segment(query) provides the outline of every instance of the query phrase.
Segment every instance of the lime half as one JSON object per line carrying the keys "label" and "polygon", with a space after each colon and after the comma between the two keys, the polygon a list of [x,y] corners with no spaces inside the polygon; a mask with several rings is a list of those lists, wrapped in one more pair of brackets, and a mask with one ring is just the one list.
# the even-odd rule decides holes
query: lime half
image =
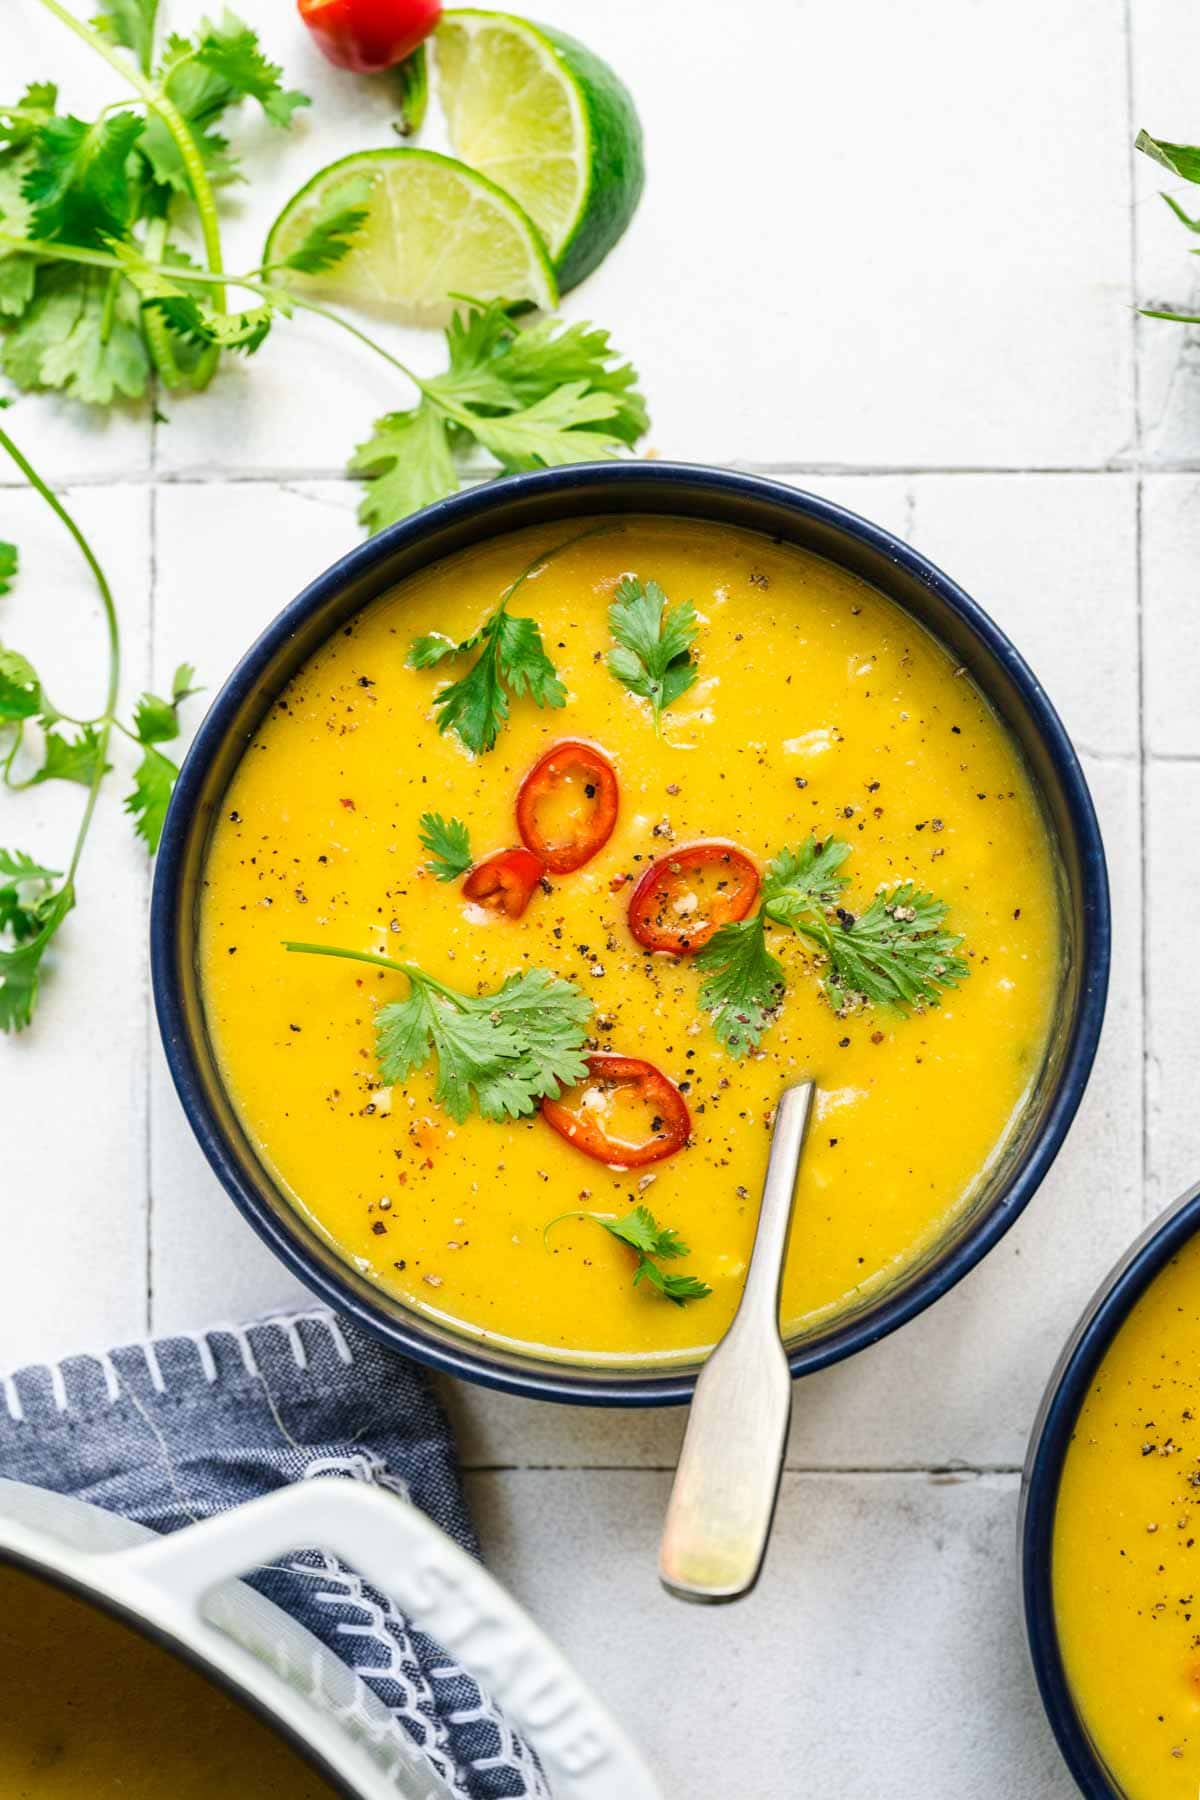
{"label": "lime half", "polygon": [[313,227],[344,209],[366,208],[368,215],[344,257],[319,273],[288,272],[288,282],[301,292],[401,313],[414,324],[444,324],[454,312],[453,295],[531,303],[552,310],[558,299],[554,272],[538,229],[514,199],[485,176],[450,157],[412,148],[390,148],[353,154],[322,169],[287,203],[268,234],[263,263],[276,264],[298,251]]}
{"label": "lime half", "polygon": [[631,97],[611,69],[573,38],[506,14],[464,9],[445,12],[434,38],[441,101],[454,151],[513,195],[545,236],[563,290],[576,284],[598,264],[623,233],[638,203],[644,180],[641,127]]}

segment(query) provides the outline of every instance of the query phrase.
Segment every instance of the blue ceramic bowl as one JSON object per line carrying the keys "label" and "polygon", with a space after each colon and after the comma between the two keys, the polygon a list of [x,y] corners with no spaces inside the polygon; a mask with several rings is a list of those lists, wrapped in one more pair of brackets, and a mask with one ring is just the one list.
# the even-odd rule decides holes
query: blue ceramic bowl
{"label": "blue ceramic bowl", "polygon": [[1100,1364],[1126,1318],[1159,1273],[1200,1228],[1200,1189],[1198,1185],[1146,1229],[1106,1278],[1082,1316],[1061,1355],[1049,1383],[1032,1431],[1023,1477],[1018,1529],[1023,1599],[1030,1648],[1042,1700],[1062,1753],[1082,1793],[1090,1800],[1121,1800],[1124,1791],[1108,1772],[1076,1708],[1066,1678],[1053,1607],[1051,1561],[1055,1515],[1064,1462],[1078,1416]]}
{"label": "blue ceramic bowl", "polygon": [[219,693],[197,735],[175,790],[157,862],[151,925],[154,992],[166,1055],[187,1116],[213,1169],[242,1213],[300,1281],[397,1347],[453,1374],[532,1396],[604,1404],[660,1404],[687,1400],[697,1369],[594,1368],[518,1354],[447,1329],[379,1291],[318,1238],[275,1186],[257,1158],[222,1087],[208,1039],[194,961],[196,901],[209,832],[236,764],[262,718],[298,667],[345,619],[418,569],[481,541],[530,526],[608,513],[662,514],[736,525],[813,551],[868,581],[930,630],[970,673],[1018,742],[1041,797],[1060,875],[1066,951],[1056,1027],[1043,1070],[1010,1146],[978,1196],[923,1258],[906,1268],[891,1286],[789,1345],[792,1372],[807,1373],[861,1349],[909,1319],[949,1289],[997,1242],[1032,1196],[1062,1143],[1089,1076],[1103,1015],[1110,955],[1110,918],[1103,848],[1090,796],[1071,742],[1036,678],[1003,633],[962,590],[907,544],[839,507],[790,487],[748,475],[694,466],[631,462],[576,466],[512,477],[438,503],[350,552],[297,597],[251,647]]}

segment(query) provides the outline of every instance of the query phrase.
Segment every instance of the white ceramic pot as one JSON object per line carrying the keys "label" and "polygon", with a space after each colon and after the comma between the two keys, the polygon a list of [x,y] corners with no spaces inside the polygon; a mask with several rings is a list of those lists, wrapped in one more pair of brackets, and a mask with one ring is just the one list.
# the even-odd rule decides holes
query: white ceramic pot
{"label": "white ceramic pot", "polygon": [[387,1594],[415,1625],[435,1638],[486,1690],[535,1746],[556,1800],[662,1800],[661,1790],[620,1728],[509,1594],[420,1511],[393,1494],[347,1479],[323,1478],[294,1485],[164,1537],[96,1507],[27,1485],[0,1480],[0,1557],[64,1585],[175,1649],[246,1700],[355,1800],[445,1800],[451,1791],[364,1683],[301,1626],[236,1577],[305,1547],[330,1551]]}

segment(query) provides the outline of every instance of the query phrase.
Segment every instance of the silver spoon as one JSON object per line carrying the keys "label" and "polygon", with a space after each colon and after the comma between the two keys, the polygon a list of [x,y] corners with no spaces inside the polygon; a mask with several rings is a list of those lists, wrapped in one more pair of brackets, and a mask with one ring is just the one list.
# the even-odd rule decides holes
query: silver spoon
{"label": "silver spoon", "polygon": [[780,1286],[790,1230],[797,1173],[815,1088],[809,1081],[786,1089],[777,1106],[755,1240],[740,1305],[725,1335],[710,1354],[697,1381],[667,1513],[660,1550],[659,1571],[664,1586],[678,1598],[703,1603],[727,1602],[750,1592],[761,1569],[777,1500],[791,1407],[792,1381],[778,1325]]}

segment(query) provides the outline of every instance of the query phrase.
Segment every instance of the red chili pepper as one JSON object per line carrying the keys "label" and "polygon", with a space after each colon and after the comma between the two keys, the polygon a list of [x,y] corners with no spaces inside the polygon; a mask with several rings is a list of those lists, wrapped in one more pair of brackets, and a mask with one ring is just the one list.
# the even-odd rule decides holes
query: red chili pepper
{"label": "red chili pepper", "polygon": [[338,67],[361,73],[382,71],[406,59],[435,28],[442,13],[441,0],[298,0],[298,11],[325,56]]}
{"label": "red chili pepper", "polygon": [[567,739],[553,746],[525,777],[518,794],[516,816],[520,836],[552,873],[563,874],[579,869],[600,850],[612,834],[618,813],[619,789],[615,769],[602,751],[587,742]]}
{"label": "red chili pepper", "polygon": [[594,1054],[587,1058],[589,1079],[554,1099],[543,1099],[540,1110],[547,1123],[573,1146],[598,1161],[615,1168],[634,1168],[657,1162],[683,1148],[692,1132],[689,1110],[679,1087],[648,1061],[611,1054]]}
{"label": "red chili pepper", "polygon": [[544,871],[542,861],[527,849],[519,846],[493,854],[475,866],[465,878],[462,891],[467,898],[488,909],[512,918],[519,917],[524,911]]}
{"label": "red chili pepper", "polygon": [[629,901],[628,918],[633,937],[648,950],[688,956],[702,948],[723,924],[746,918],[759,892],[759,873],[750,858],[734,845],[723,840],[706,840],[682,847],[655,862],[641,878]]}

